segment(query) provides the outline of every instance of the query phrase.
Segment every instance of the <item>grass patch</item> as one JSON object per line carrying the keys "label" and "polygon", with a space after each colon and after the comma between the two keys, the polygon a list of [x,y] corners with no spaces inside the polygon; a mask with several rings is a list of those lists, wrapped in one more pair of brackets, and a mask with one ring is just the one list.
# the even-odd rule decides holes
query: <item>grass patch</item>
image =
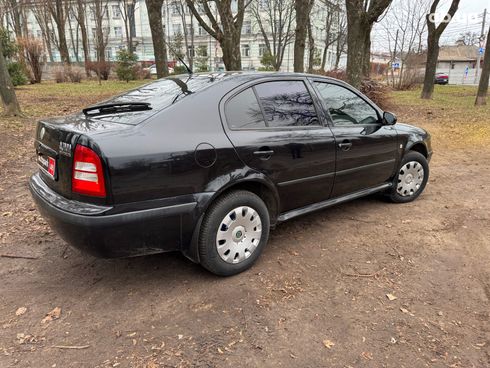
{"label": "grass patch", "polygon": [[490,141],[490,105],[479,107],[474,106],[477,89],[475,86],[442,86],[436,85],[433,100],[420,100],[421,89],[416,89],[409,91],[393,91],[390,95],[390,100],[394,110],[398,115],[400,122],[405,122],[423,127],[430,131],[436,148],[466,148],[470,145],[476,145],[482,147],[486,150]]}

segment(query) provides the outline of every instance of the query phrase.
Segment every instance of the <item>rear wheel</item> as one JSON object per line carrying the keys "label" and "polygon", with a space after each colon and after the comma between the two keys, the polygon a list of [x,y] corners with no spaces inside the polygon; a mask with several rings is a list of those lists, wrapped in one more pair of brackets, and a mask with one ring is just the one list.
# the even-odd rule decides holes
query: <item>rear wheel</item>
{"label": "rear wheel", "polygon": [[203,219],[199,240],[199,252],[201,265],[211,272],[223,276],[229,276],[242,272],[251,267],[260,255],[268,240],[270,222],[268,210],[264,202],[256,195],[247,191],[233,191],[220,197],[213,203]]}
{"label": "rear wheel", "polygon": [[423,155],[418,152],[411,151],[404,156],[397,174],[393,182],[393,186],[389,193],[390,200],[396,203],[405,203],[413,201],[421,194],[425,187],[429,176],[429,168],[427,160]]}

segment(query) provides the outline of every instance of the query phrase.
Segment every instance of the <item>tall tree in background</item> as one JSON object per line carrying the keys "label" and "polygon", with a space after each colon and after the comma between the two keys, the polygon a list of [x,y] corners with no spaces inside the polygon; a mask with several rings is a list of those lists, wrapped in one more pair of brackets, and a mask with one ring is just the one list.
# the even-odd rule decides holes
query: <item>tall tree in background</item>
{"label": "tall tree in background", "polygon": [[20,116],[22,115],[20,107],[16,97],[15,91],[10,76],[8,72],[6,61],[4,56],[2,42],[0,42],[0,95],[2,102],[5,116]]}
{"label": "tall tree in background", "polygon": [[50,62],[54,62],[54,59],[52,51],[52,38],[50,33],[52,32],[50,28],[50,20],[51,18],[46,2],[39,2],[32,5],[32,12],[40,28],[42,37],[43,39],[44,47],[48,54]]}
{"label": "tall tree in background", "polygon": [[369,77],[370,73],[371,32],[373,26],[390,5],[393,0],[346,0],[347,22],[348,31],[347,36],[347,46],[348,50],[347,61],[347,78],[350,84],[356,87],[360,87],[362,79]]}
{"label": "tall tree in background", "polygon": [[[425,18],[430,6],[430,0],[412,0],[409,2],[405,0],[394,0],[393,5],[396,11],[389,12],[383,20],[380,25],[385,30],[392,63],[396,60],[400,60],[401,64],[398,75],[395,75],[393,68],[390,67],[391,73],[391,81],[393,88],[401,89],[404,82],[408,82],[409,77],[419,74],[414,72],[414,65],[410,65],[410,61],[420,48],[421,36],[426,31],[426,23]],[[392,32],[395,27],[396,32]],[[418,64],[416,68],[418,71]]]}
{"label": "tall tree in background", "polygon": [[165,35],[162,20],[162,12],[163,0],[146,0],[146,3],[152,39],[157,72],[157,76],[159,79],[168,75],[167,54],[167,50],[165,40]]}
{"label": "tall tree in background", "polygon": [[135,0],[118,0],[119,9],[124,23],[126,38],[127,49],[130,54],[134,54],[134,49],[133,40],[135,28]]}
{"label": "tall tree in background", "polygon": [[475,105],[479,106],[486,105],[486,100],[488,92],[490,79],[490,28],[488,33],[486,42],[484,60],[483,66],[480,79],[478,91],[476,100]]}
{"label": "tall tree in background", "polygon": [[271,0],[264,2],[258,1],[251,5],[252,14],[258,25],[261,34],[264,40],[266,51],[271,57],[274,70],[278,71],[282,64],[286,48],[292,41],[294,36],[293,25],[295,17],[293,0]]}
{"label": "tall tree in background", "polygon": [[89,65],[91,60],[90,55],[89,44],[89,40],[86,22],[86,4],[85,0],[76,0],[75,8],[73,11],[79,27],[81,36],[83,55],[84,53],[84,61],[85,71],[88,78],[90,75]]}
{"label": "tall tree in background", "polygon": [[[205,31],[219,42],[223,53],[223,60],[226,70],[241,70],[241,53],[240,46],[241,32],[245,10],[251,1],[237,0],[236,5],[236,12],[234,12],[234,6],[231,0],[186,0],[190,10],[201,26]],[[214,3],[219,17],[219,22],[211,10],[210,3]],[[208,21],[203,18],[197,8],[196,5],[201,7]]]}
{"label": "tall tree in background", "polygon": [[62,62],[70,65],[70,58],[67,44],[65,28],[66,24],[66,20],[68,15],[68,6],[69,2],[61,0],[47,0],[46,4],[51,15],[55,22],[58,35],[58,46]]}
{"label": "tall tree in background", "polygon": [[91,11],[95,22],[95,47],[97,56],[97,60],[100,65],[98,66],[103,67],[106,61],[106,50],[108,42],[109,33],[110,29],[109,25],[108,0],[92,0],[92,7]]}
{"label": "tall tree in background", "polygon": [[192,71],[193,70],[194,58],[195,51],[194,46],[194,31],[193,16],[191,12],[190,17],[190,23],[188,24],[186,20],[186,11],[187,5],[186,0],[180,0],[173,3],[176,7],[176,10],[180,17],[183,31],[183,36],[185,51],[185,55],[188,61],[188,65]]}
{"label": "tall tree in background", "polygon": [[439,48],[440,50],[439,41],[441,36],[456,12],[459,6],[460,0],[452,0],[449,10],[441,23],[437,27],[436,25],[435,14],[440,1],[441,0],[434,0],[426,17],[428,33],[427,44],[427,57],[424,82],[421,98],[424,99],[431,99],[433,94],[434,89],[435,75],[437,67],[437,61],[439,54]]}
{"label": "tall tree in background", "polygon": [[294,41],[294,72],[304,72],[304,57],[306,40],[308,29],[310,14],[314,4],[314,0],[295,0],[295,4],[294,4],[296,16],[295,43]]}

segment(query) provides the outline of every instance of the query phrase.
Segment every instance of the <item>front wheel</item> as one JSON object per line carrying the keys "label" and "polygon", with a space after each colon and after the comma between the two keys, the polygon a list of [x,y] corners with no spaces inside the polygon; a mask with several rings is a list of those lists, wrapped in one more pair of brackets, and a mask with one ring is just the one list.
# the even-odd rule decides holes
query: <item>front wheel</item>
{"label": "front wheel", "polygon": [[427,160],[423,155],[418,152],[412,151],[405,155],[401,162],[398,172],[393,182],[393,186],[388,194],[391,201],[397,203],[406,203],[415,200],[423,191],[427,183],[429,175],[429,168]]}
{"label": "front wheel", "polygon": [[260,255],[268,240],[270,223],[268,210],[264,202],[256,195],[247,191],[233,191],[220,197],[211,206],[204,217],[199,238],[199,252],[201,265],[212,273],[222,276],[230,276],[242,272],[251,267]]}

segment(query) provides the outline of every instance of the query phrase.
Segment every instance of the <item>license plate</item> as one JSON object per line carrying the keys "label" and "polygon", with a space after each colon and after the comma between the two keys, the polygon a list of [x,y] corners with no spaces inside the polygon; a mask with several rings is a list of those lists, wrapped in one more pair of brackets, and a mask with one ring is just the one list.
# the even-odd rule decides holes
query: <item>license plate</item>
{"label": "license plate", "polygon": [[48,156],[46,157],[42,155],[38,155],[38,163],[40,167],[47,175],[53,179],[55,179],[56,167],[56,160],[52,157]]}

